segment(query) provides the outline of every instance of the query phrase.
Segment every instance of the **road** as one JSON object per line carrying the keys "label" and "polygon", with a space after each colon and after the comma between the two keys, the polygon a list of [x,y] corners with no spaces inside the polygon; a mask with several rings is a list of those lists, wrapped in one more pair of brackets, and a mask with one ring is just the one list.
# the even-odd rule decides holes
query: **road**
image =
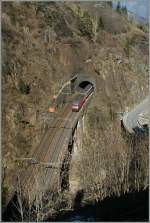
{"label": "road", "polygon": [[146,98],[141,103],[134,107],[134,109],[133,109],[129,112],[124,115],[122,121],[124,126],[129,133],[133,134],[137,131],[142,131],[143,129],[139,123],[138,120],[140,114],[146,111],[148,111],[148,97]]}
{"label": "road", "polygon": [[21,178],[21,183],[24,195],[26,196],[30,196],[30,200],[33,201],[35,197],[35,194],[40,194],[40,192],[44,192],[47,190],[59,190],[60,186],[60,181],[59,183],[60,175],[60,170],[62,163],[65,154],[68,149],[68,145],[70,137],[72,133],[72,130],[75,126],[83,111],[87,105],[90,101],[91,95],[89,99],[85,104],[83,108],[78,112],[72,112],[71,108],[71,104],[66,104],[62,110],[58,119],[55,119],[52,124],[44,136],[39,145],[30,156],[31,157],[38,162],[36,163],[30,164],[22,175]]}

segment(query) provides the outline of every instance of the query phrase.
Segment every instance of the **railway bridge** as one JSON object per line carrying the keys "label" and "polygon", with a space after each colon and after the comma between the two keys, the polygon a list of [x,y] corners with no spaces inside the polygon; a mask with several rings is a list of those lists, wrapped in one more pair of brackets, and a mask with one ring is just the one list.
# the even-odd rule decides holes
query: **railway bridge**
{"label": "railway bridge", "polygon": [[[79,112],[72,112],[71,107],[71,103],[67,101],[62,108],[59,115],[52,122],[49,128],[39,144],[38,148],[35,148],[30,155],[30,159],[26,168],[23,174],[21,174],[19,179],[20,183],[21,190],[23,193],[25,198],[30,199],[31,204],[35,200],[36,196],[41,196],[47,191],[57,192],[62,190],[62,184],[65,177],[64,175],[65,171],[63,171],[65,161],[68,153],[72,150],[73,144],[73,139],[75,131],[77,127],[78,121],[82,119],[85,111],[92,98],[92,93],[86,101],[84,105]],[[96,88],[94,80],[92,79],[90,75],[81,75],[71,78],[70,82],[70,86],[65,85],[60,94],[63,94],[68,88],[72,93],[78,92],[79,88],[84,88],[89,82]]]}

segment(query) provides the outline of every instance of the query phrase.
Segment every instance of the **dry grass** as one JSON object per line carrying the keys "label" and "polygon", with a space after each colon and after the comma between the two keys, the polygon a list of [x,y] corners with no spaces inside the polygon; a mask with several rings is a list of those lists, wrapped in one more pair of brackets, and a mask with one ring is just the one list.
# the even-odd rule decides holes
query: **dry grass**
{"label": "dry grass", "polygon": [[146,189],[148,186],[148,142],[147,135],[145,139],[133,138],[132,139],[124,137],[121,131],[120,126],[116,123],[109,124],[100,118],[101,122],[104,122],[104,127],[100,126],[97,120],[92,127],[90,124],[90,130],[89,134],[83,133],[84,138],[82,146],[81,156],[78,168],[78,176],[80,176],[80,180],[81,186],[85,191],[85,200],[102,200],[106,197],[114,195],[120,196],[123,193],[129,192],[135,190]]}

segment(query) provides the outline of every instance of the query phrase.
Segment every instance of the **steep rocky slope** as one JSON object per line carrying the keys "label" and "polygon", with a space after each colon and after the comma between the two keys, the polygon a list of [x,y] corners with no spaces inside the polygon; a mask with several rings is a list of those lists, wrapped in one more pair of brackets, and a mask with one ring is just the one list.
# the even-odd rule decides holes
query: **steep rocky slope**
{"label": "steep rocky slope", "polygon": [[[121,193],[120,188],[116,187],[117,181],[112,184],[111,179],[120,179],[120,175],[114,177],[110,170],[116,172],[116,168],[115,164],[117,155],[120,161],[119,168],[122,169],[123,163],[121,159],[125,160],[129,150],[120,133],[116,112],[124,111],[144,99],[148,92],[148,33],[133,24],[129,23],[125,15],[121,15],[111,9],[108,4],[103,3],[101,8],[96,8],[93,3],[89,4],[71,3],[37,3],[3,2],[2,7],[2,116],[3,114],[2,127],[3,179],[3,187],[4,203],[13,189],[12,186],[15,179],[15,174],[18,169],[23,168],[23,164],[15,161],[15,157],[26,157],[29,152],[38,145],[40,139],[44,133],[44,124],[39,114],[46,111],[52,99],[64,82],[68,80],[74,73],[89,72],[94,76],[97,84],[97,88],[92,101],[90,108],[86,117],[86,131],[84,139],[83,153],[78,176],[83,180],[82,184],[84,189],[90,194],[90,199],[100,199],[112,193]],[[148,167],[147,160],[147,147],[142,147],[144,156],[139,156],[139,162],[143,162],[144,174]],[[106,181],[99,185],[101,178],[97,177],[101,170],[101,168],[107,171],[107,176]],[[100,194],[99,188],[105,185],[109,186],[104,195]],[[140,186],[147,186],[145,174],[140,181]],[[83,170],[86,165],[91,169],[85,174]],[[91,173],[92,168],[91,163],[98,172]],[[99,165],[101,154],[103,154],[101,167]],[[97,160],[93,159],[98,152]],[[110,156],[111,151],[115,152]],[[88,157],[87,161],[83,157]],[[106,183],[109,178],[110,182]],[[129,189],[127,186],[124,190]],[[123,180],[119,186],[121,187]],[[111,187],[115,189],[108,189]]]}

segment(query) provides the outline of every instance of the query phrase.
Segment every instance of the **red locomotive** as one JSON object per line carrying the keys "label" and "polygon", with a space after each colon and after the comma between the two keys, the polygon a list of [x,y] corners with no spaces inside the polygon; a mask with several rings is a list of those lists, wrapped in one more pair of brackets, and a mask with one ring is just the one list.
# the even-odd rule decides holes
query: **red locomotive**
{"label": "red locomotive", "polygon": [[82,94],[77,95],[72,105],[72,111],[77,112],[79,111],[88,97],[93,91],[94,90],[93,85],[89,84],[84,88],[84,89]]}

